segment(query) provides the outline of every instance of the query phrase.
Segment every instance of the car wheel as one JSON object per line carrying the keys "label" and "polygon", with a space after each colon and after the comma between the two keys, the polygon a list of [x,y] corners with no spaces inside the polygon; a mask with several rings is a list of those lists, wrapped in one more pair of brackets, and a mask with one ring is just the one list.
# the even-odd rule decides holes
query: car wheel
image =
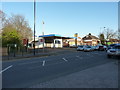
{"label": "car wheel", "polygon": [[108,58],[111,58],[111,55],[107,55]]}

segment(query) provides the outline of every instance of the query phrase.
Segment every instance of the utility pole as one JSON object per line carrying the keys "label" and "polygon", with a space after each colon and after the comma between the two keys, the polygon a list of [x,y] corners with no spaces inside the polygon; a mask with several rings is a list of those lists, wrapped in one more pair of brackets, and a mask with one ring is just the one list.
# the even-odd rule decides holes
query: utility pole
{"label": "utility pole", "polygon": [[35,26],[36,22],[35,24],[36,20],[36,1],[34,0],[34,56],[35,54]]}
{"label": "utility pole", "polygon": [[42,36],[43,34],[43,54],[44,52],[44,45],[45,41],[44,36],[44,21],[42,21],[43,29]]}

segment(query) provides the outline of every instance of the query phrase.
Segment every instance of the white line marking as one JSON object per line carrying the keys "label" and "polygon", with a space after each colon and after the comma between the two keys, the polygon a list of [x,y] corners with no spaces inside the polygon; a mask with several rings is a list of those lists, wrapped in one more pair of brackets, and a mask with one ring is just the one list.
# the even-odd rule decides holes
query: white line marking
{"label": "white line marking", "polygon": [[76,55],[77,58],[82,59],[83,59],[83,57],[77,56]]}
{"label": "white line marking", "polygon": [[31,62],[27,63],[20,63],[19,65],[31,64],[41,62],[39,61],[35,62]]}
{"label": "white line marking", "polygon": [[96,54],[100,54],[98,53],[93,53]]}
{"label": "white line marking", "polygon": [[45,66],[45,62],[44,60],[42,66]]}
{"label": "white line marking", "polygon": [[89,56],[91,54],[85,54]]}
{"label": "white line marking", "polygon": [[89,57],[95,57],[91,55],[90,55]]}
{"label": "white line marking", "polygon": [[78,57],[79,59],[79,56],[75,56]]}
{"label": "white line marking", "polygon": [[64,58],[62,58],[63,60],[67,62],[67,61],[69,61]]}
{"label": "white line marking", "polygon": [[96,55],[100,55],[100,56],[104,54],[99,53],[95,53]]}
{"label": "white line marking", "polygon": [[80,57],[80,59],[83,59],[83,57]]}
{"label": "white line marking", "polygon": [[8,67],[1,71],[0,70],[0,74],[13,66],[14,65],[12,65],[8,66]]}

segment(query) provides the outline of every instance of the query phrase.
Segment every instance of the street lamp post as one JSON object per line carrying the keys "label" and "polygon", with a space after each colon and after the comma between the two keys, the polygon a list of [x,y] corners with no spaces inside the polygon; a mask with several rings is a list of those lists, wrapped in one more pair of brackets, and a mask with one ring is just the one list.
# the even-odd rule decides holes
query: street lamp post
{"label": "street lamp post", "polygon": [[43,29],[42,36],[43,34],[43,54],[44,52],[45,46],[44,45],[45,41],[44,34],[44,21],[42,21]]}
{"label": "street lamp post", "polygon": [[35,54],[35,26],[36,22],[35,24],[36,20],[36,1],[34,0],[34,56]]}
{"label": "street lamp post", "polygon": [[[106,44],[107,46],[108,44],[107,45],[108,39],[108,37],[106,37],[106,42],[105,40]],[[106,28],[107,27],[104,27],[104,32]]]}

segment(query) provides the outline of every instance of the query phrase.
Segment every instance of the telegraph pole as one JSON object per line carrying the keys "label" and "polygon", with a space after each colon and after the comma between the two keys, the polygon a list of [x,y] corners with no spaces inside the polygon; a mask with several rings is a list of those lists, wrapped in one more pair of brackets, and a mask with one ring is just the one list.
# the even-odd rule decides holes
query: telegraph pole
{"label": "telegraph pole", "polygon": [[44,52],[45,46],[44,45],[45,41],[44,34],[44,21],[42,21],[43,29],[42,36],[43,34],[43,54]]}
{"label": "telegraph pole", "polygon": [[35,54],[35,26],[36,22],[35,24],[36,20],[36,1],[34,0],[34,56]]}

